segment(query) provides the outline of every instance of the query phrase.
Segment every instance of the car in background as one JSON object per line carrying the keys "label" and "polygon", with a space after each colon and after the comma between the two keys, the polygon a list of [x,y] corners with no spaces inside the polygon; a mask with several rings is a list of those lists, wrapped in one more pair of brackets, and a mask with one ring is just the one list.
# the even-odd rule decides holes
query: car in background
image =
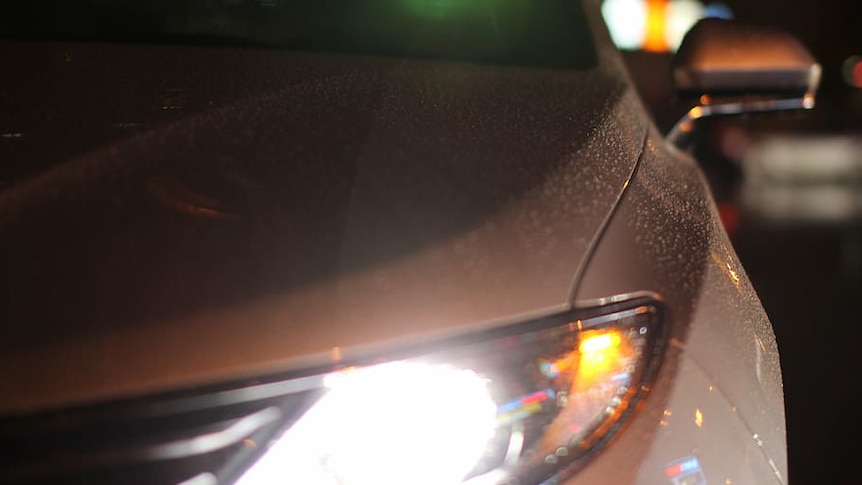
{"label": "car in background", "polygon": [[786,483],[787,469],[781,372],[772,327],[718,219],[711,193],[696,162],[659,132],[640,101],[593,1],[348,0],[327,2],[74,0],[17,6],[0,20],[5,75],[0,80],[0,268],[0,374],[6,390],[0,398],[0,483],[328,484],[634,484]]}

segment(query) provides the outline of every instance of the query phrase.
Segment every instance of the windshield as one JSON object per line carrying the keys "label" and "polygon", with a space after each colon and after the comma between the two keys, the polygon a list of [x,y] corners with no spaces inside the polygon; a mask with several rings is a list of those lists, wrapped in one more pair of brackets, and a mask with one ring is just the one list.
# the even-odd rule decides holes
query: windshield
{"label": "windshield", "polygon": [[0,15],[0,34],[10,38],[81,40],[210,45],[248,46],[373,55],[387,55],[564,68],[587,68],[595,64],[594,47],[582,6],[573,0],[58,0],[22,2]]}

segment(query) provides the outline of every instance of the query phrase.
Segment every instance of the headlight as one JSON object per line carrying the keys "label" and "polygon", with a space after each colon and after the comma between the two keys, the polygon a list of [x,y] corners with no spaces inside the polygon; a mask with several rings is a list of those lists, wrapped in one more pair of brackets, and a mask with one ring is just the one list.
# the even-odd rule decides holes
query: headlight
{"label": "headlight", "polygon": [[616,306],[612,313],[579,318],[563,315],[528,324],[529,328],[501,330],[479,342],[468,343],[421,357],[341,370],[325,375],[323,382],[328,391],[301,418],[286,429],[239,479],[241,485],[296,483],[306,485],[384,485],[409,483],[418,485],[501,484],[539,485],[551,478],[567,474],[614,435],[641,396],[656,365],[661,345],[658,303],[644,299]]}

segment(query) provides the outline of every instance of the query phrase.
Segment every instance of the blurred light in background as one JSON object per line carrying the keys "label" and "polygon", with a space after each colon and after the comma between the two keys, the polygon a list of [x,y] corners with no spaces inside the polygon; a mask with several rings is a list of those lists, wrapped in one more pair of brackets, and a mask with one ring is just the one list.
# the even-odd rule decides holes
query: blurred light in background
{"label": "blurred light in background", "polygon": [[631,50],[637,50],[643,45],[646,35],[647,6],[644,0],[606,0],[602,6],[602,13],[614,42],[620,49]]}
{"label": "blurred light in background", "polygon": [[733,19],[734,15],[730,7],[723,3],[719,2],[713,2],[705,6],[704,16],[710,18]]}
{"label": "blurred light in background", "polygon": [[751,144],[741,161],[744,179],[741,196],[746,212],[774,224],[857,224],[862,218],[862,138],[857,135],[812,135],[789,134],[768,136]]}
{"label": "blurred light in background", "polygon": [[742,167],[746,182],[757,183],[809,184],[835,184],[862,183],[862,137],[846,135],[809,135],[790,134],[769,136],[752,144],[742,159]]}
{"label": "blurred light in background", "polygon": [[845,60],[842,66],[842,74],[843,78],[848,85],[858,88],[862,88],[862,56],[854,55]]}
{"label": "blurred light in background", "polygon": [[605,0],[602,5],[602,13],[614,42],[622,50],[642,50],[654,52],[676,52],[686,32],[699,20],[706,17],[733,18],[730,8],[721,3],[711,3],[705,6],[699,0]]}

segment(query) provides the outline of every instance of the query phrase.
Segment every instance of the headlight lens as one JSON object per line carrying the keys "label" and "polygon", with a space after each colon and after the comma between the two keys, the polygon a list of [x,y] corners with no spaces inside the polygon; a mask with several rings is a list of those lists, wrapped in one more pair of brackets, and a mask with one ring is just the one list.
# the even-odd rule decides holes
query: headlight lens
{"label": "headlight lens", "polygon": [[436,485],[518,483],[522,485],[537,485],[564,474],[613,435],[646,387],[646,383],[655,367],[661,344],[658,305],[641,303],[612,313],[585,319],[552,318],[533,324],[528,332],[502,332],[489,339],[412,359],[387,362],[360,368],[350,368],[327,375],[324,380],[329,391],[280,437],[238,481],[243,485],[298,483],[310,485],[387,485],[401,484]]}

